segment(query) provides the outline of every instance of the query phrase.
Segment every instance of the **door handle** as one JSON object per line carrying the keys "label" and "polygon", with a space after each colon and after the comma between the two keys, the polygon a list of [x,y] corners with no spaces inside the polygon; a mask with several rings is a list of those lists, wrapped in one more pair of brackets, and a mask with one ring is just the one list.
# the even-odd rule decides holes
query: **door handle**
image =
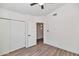
{"label": "door handle", "polygon": [[30,36],[32,35],[27,35]]}

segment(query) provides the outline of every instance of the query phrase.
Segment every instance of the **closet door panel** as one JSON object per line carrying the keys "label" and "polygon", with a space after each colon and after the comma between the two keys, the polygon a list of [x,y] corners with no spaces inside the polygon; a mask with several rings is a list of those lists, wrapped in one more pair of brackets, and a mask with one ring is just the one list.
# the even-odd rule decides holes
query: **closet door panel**
{"label": "closet door panel", "polygon": [[10,35],[10,21],[8,20],[0,19],[0,55],[2,55],[8,53],[9,53],[9,47]]}
{"label": "closet door panel", "polygon": [[23,47],[25,47],[25,35],[24,37],[25,29],[25,23],[24,22],[16,21],[11,21],[11,41],[10,45],[11,43],[10,47],[11,49],[9,50],[13,51],[17,49],[19,49]]}

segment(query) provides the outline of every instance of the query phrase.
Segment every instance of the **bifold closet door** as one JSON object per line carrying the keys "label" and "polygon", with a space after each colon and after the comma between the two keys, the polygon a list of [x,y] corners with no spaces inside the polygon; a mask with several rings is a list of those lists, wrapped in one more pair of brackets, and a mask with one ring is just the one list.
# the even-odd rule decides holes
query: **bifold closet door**
{"label": "bifold closet door", "polygon": [[11,43],[10,47],[10,51],[12,51],[25,47],[25,23],[20,21],[15,21],[11,20],[11,40],[10,45]]}
{"label": "bifold closet door", "polygon": [[0,19],[0,55],[2,55],[8,53],[9,53],[9,47],[10,35],[10,21],[8,20]]}

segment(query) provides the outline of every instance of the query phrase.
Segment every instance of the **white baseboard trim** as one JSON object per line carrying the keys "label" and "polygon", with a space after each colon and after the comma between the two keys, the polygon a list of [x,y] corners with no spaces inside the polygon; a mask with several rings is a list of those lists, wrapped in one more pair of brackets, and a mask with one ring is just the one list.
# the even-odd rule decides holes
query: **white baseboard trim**
{"label": "white baseboard trim", "polygon": [[79,55],[79,51],[77,51],[66,49],[57,45],[48,43],[46,42],[43,43],[45,44],[58,48],[69,52],[74,53]]}

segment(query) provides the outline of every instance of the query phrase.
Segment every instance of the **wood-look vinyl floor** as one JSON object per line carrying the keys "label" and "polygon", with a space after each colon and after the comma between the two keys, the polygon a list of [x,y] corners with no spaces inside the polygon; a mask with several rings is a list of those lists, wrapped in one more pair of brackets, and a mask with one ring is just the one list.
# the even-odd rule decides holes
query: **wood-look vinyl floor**
{"label": "wood-look vinyl floor", "polygon": [[8,53],[10,54],[3,55],[6,56],[79,56],[79,55],[71,52],[66,51],[62,49],[57,48],[46,44],[43,44],[40,40],[39,43],[36,45],[29,48],[22,48],[18,50]]}

